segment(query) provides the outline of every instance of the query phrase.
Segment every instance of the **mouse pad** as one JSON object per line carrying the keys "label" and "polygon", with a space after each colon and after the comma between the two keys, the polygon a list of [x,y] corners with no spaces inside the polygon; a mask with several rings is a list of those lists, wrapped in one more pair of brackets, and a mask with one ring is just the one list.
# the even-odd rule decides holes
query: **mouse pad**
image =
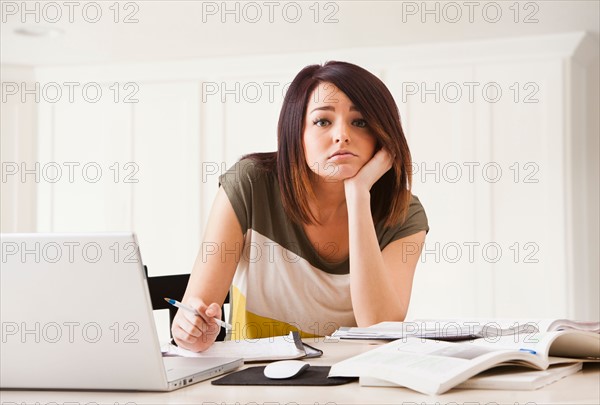
{"label": "mouse pad", "polygon": [[214,385],[268,385],[291,386],[320,386],[341,385],[359,380],[355,377],[327,377],[330,370],[330,366],[312,366],[298,376],[287,379],[270,379],[264,376],[264,372],[265,366],[255,366],[240,371],[234,372],[216,380],[210,382]]}

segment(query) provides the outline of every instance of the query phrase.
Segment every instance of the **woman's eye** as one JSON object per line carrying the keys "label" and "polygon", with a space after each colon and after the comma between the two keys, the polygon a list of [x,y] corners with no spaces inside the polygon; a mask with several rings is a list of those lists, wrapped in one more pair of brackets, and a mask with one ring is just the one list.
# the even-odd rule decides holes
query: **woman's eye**
{"label": "woman's eye", "polygon": [[320,127],[326,126],[329,122],[328,120],[324,119],[317,119],[313,121],[313,124]]}
{"label": "woman's eye", "polygon": [[367,122],[363,119],[357,119],[359,120],[355,120],[354,122],[357,127],[363,128],[367,126]]}

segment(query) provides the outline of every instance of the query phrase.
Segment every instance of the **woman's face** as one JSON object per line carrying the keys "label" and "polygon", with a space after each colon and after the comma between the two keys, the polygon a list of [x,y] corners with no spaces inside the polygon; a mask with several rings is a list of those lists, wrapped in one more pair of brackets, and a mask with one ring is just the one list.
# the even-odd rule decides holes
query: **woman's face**
{"label": "woman's face", "polygon": [[326,181],[340,181],[355,176],[358,172],[372,157],[376,151],[377,140],[372,134],[368,124],[347,96],[331,83],[320,83],[315,89],[308,100],[304,126],[303,141],[306,161],[311,170]]}

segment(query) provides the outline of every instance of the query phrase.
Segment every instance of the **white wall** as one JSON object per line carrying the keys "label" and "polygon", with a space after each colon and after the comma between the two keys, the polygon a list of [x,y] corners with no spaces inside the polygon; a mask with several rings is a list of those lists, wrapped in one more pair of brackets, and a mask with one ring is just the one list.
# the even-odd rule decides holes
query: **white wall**
{"label": "white wall", "polygon": [[[598,135],[597,112],[598,93],[587,91],[597,78],[597,43],[579,33],[532,38],[438,45],[359,49],[273,56],[207,59],[142,64],[37,68],[34,73],[39,83],[58,82],[100,83],[104,96],[95,104],[84,100],[38,103],[38,159],[42,165],[48,162],[78,164],[73,184],[64,177],[55,184],[44,179],[14,206],[20,219],[29,215],[20,201],[37,201],[36,231],[94,231],[132,229],[139,234],[142,255],[152,275],[189,272],[200,243],[203,227],[217,188],[217,176],[246,152],[275,150],[277,120],[284,87],[304,65],[335,59],[352,61],[378,74],[390,88],[398,102],[416,167],[414,190],[426,208],[431,228],[417,273],[410,312],[410,316],[557,317],[598,318],[598,291],[591,282],[598,280],[598,169]],[[493,102],[481,95],[482,86],[492,83],[503,91],[500,101]],[[422,90],[435,88],[436,83],[450,91],[458,85],[464,93],[457,101],[453,92],[424,95]],[[90,170],[100,167],[103,175],[96,183],[84,178],[81,168],[87,164]],[[478,83],[473,100],[469,100],[465,83]],[[3,130],[3,143],[20,131]],[[133,90],[135,102],[125,102],[124,96]],[[501,168],[502,176],[497,182],[492,169]],[[468,167],[474,167],[474,179],[468,178]],[[495,246],[503,250],[496,261]],[[456,167],[463,171],[456,181]],[[526,95],[537,101],[525,103]],[[421,91],[410,94],[416,84]]]}

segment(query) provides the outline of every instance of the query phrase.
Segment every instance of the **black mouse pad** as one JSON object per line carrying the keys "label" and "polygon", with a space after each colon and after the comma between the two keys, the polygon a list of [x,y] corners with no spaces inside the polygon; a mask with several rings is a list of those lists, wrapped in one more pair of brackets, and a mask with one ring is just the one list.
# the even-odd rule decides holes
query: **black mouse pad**
{"label": "black mouse pad", "polygon": [[341,385],[359,380],[355,377],[327,377],[330,370],[330,366],[312,366],[298,376],[287,379],[270,379],[264,376],[264,372],[265,366],[255,366],[240,371],[234,372],[216,380],[210,382],[214,385],[268,385],[291,386],[318,386]]}

